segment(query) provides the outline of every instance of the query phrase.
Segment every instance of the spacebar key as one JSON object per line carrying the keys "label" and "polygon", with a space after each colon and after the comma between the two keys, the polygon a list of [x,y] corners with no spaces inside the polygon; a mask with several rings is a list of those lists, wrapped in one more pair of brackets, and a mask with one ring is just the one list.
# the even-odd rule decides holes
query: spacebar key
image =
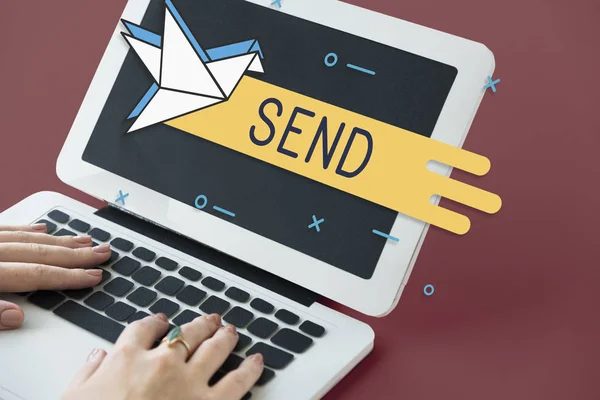
{"label": "spacebar key", "polygon": [[69,300],[54,310],[55,314],[76,325],[96,335],[113,343],[115,343],[118,338],[125,327],[124,326],[73,301]]}

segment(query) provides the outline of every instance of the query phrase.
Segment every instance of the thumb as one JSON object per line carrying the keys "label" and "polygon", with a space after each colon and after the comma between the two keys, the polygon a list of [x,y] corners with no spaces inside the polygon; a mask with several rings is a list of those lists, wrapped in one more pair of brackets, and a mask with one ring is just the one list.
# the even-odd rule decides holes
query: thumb
{"label": "thumb", "polygon": [[85,383],[95,372],[101,364],[104,359],[106,355],[105,351],[101,349],[93,349],[89,355],[85,363],[76,375],[72,381],[71,386],[79,386]]}
{"label": "thumb", "polygon": [[4,330],[15,329],[20,327],[24,319],[24,315],[21,308],[15,304],[0,300],[0,331]]}

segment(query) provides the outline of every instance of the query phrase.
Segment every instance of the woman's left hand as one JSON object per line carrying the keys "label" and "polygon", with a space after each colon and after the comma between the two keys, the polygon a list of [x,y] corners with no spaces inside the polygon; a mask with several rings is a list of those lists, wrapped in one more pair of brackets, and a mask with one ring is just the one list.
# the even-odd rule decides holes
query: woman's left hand
{"label": "woman's left hand", "polygon": [[[59,237],[46,234],[46,224],[38,224],[30,226],[0,226],[0,292],[26,292],[38,290],[53,290],[80,289],[95,286],[101,281],[103,271],[99,269],[84,269],[101,264],[110,258],[111,251],[109,244],[92,247],[92,238],[88,236],[63,236]],[[0,330],[19,328],[25,318],[22,309],[16,304],[0,300]]]}

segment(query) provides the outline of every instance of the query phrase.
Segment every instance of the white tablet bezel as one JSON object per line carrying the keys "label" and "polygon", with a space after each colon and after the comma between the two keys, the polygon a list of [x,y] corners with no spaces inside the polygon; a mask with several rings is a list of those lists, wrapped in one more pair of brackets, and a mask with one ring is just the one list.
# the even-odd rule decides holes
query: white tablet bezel
{"label": "white tablet bezel", "polygon": [[[398,215],[390,234],[399,238],[399,243],[387,241],[371,280],[363,279],[212,215],[199,210],[81,160],[83,153],[129,48],[120,33],[125,29],[118,23],[57,161],[57,174],[62,181],[95,197],[114,204],[120,189],[129,193],[126,204],[126,210],[247,262],[368,315],[381,316],[392,310],[409,276],[425,232],[426,224],[404,215]],[[484,93],[483,87],[494,69],[494,56],[484,45],[371,11],[333,0],[284,0],[282,9],[270,5],[272,0],[246,0],[253,3],[324,25],[451,65],[458,69],[458,74],[434,130],[432,138],[460,148]],[[130,0],[124,10],[123,19],[137,23],[142,20],[150,0]],[[440,174],[449,175],[451,168],[436,164],[433,169]]]}

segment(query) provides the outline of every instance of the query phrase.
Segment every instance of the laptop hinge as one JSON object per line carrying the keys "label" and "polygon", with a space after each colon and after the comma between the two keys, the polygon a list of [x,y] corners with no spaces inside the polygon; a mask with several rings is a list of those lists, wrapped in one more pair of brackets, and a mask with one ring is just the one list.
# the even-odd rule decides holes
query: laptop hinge
{"label": "laptop hinge", "polygon": [[134,214],[128,211],[124,211],[114,206],[109,206],[94,212],[98,216],[180,251],[263,287],[296,302],[308,307],[316,301],[319,295],[298,285],[226,254],[199,242],[191,239]]}

